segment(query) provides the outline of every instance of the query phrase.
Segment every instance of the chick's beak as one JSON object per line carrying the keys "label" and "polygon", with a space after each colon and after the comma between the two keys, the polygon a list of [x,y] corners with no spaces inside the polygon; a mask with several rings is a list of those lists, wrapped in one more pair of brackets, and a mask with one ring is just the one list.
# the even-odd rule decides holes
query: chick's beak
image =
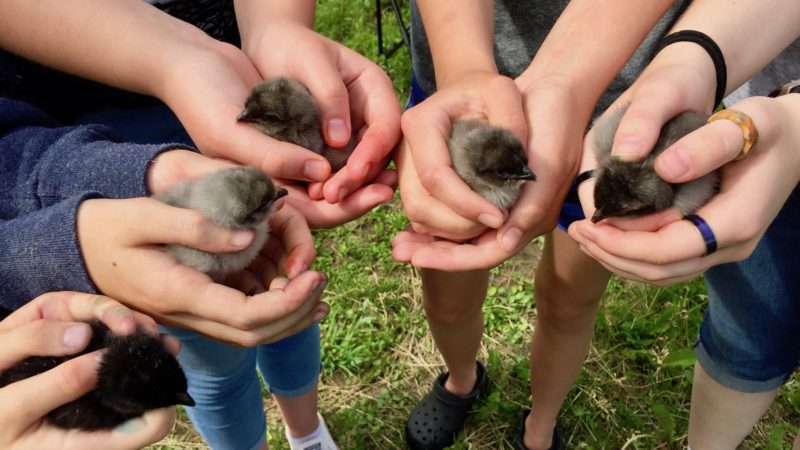
{"label": "chick's beak", "polygon": [[605,214],[603,213],[601,209],[597,209],[591,219],[591,223],[596,223],[606,218]]}
{"label": "chick's beak", "polygon": [[524,166],[522,174],[523,175],[519,178],[523,180],[534,181],[537,179],[536,175],[530,170],[528,166]]}
{"label": "chick's beak", "polygon": [[250,118],[247,111],[248,110],[244,110],[236,117],[236,121],[239,122],[247,122],[251,119]]}
{"label": "chick's beak", "polygon": [[275,200],[277,200],[288,195],[288,191],[287,190],[283,188],[277,187],[276,189],[275,196]]}
{"label": "chick's beak", "polygon": [[196,404],[195,400],[187,393],[189,392],[182,392],[177,395],[177,404],[179,404],[192,407]]}

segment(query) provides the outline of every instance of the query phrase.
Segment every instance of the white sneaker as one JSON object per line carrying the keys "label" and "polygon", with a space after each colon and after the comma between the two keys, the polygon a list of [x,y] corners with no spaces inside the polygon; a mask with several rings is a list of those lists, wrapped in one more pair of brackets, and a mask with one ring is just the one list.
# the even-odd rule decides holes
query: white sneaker
{"label": "white sneaker", "polygon": [[320,428],[312,434],[319,434],[311,439],[304,441],[299,444],[294,444],[294,440],[290,435],[288,429],[285,429],[285,434],[290,446],[291,450],[340,450],[331,436],[323,418],[318,412],[317,416],[320,424]]}

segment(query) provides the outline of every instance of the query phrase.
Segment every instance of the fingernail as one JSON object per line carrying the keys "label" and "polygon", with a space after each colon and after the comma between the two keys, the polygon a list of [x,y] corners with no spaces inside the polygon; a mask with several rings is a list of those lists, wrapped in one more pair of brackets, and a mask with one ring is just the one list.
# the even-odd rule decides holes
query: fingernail
{"label": "fingernail", "polygon": [[308,161],[304,164],[303,171],[303,175],[308,178],[315,181],[323,181],[327,178],[328,174],[328,165],[325,161],[317,159],[313,159]]}
{"label": "fingernail", "polygon": [[683,215],[678,211],[674,211],[673,213],[666,215],[659,220],[656,226],[660,229],[667,225],[672,223],[683,219]]}
{"label": "fingernail", "polygon": [[242,230],[234,233],[234,234],[230,241],[230,244],[238,248],[243,248],[250,244],[253,238],[253,232],[249,230]]}
{"label": "fingernail", "polygon": [[90,337],[91,331],[89,326],[85,324],[77,324],[66,329],[63,336],[63,344],[68,349],[77,349],[82,347]]}
{"label": "fingernail", "polygon": [[138,418],[134,418],[127,421],[115,427],[113,431],[118,433],[131,434],[141,431],[146,425],[146,424],[142,419]]}
{"label": "fingernail", "polygon": [[616,160],[625,161],[633,161],[641,159],[642,155],[642,143],[640,139],[636,138],[624,138],[619,141],[612,151],[612,158]]}
{"label": "fingernail", "polygon": [[321,320],[327,316],[328,312],[329,311],[318,311],[314,314],[313,319],[314,320],[312,321],[317,322]]}
{"label": "fingernail", "polygon": [[326,287],[328,283],[328,278],[324,278],[320,280],[313,286],[312,290],[316,292],[322,292]]}
{"label": "fingernail", "polygon": [[688,158],[680,152],[675,151],[673,152],[668,152],[659,158],[660,165],[666,173],[673,181],[677,181],[689,171],[690,167]]}
{"label": "fingernail", "polygon": [[371,168],[371,163],[368,163],[363,166],[362,170],[361,179],[366,178]]}
{"label": "fingernail", "polygon": [[503,223],[502,218],[486,213],[481,213],[478,218],[479,222],[488,227],[496,229],[500,227]]}
{"label": "fingernail", "polygon": [[509,252],[513,251],[519,243],[521,239],[522,235],[521,230],[515,227],[511,227],[504,234],[502,238],[502,244],[505,250]]}
{"label": "fingernail", "polygon": [[343,119],[338,118],[334,118],[328,121],[328,127],[327,129],[329,138],[335,141],[340,142],[345,142],[347,139],[347,128],[345,123]]}
{"label": "fingernail", "polygon": [[340,188],[338,192],[338,201],[340,201],[347,196],[348,192],[349,191],[345,188]]}

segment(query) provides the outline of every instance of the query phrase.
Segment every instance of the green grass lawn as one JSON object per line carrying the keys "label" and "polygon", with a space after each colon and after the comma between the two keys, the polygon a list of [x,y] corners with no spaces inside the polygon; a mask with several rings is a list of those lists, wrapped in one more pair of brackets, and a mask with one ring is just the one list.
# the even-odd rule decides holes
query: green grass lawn
{"label": "green grass lawn", "polygon": [[[419,277],[412,267],[395,263],[390,256],[390,239],[408,224],[397,199],[356,221],[336,229],[315,233],[319,254],[315,269],[329,273],[330,281],[325,298],[332,308],[322,325],[322,349],[324,368],[320,393],[320,407],[341,449],[402,449],[404,419],[443,366],[430,338],[421,305]],[[685,449],[693,360],[691,351],[707,300],[702,279],[662,289],[613,278],[605,295],[587,361],[561,413],[560,422],[570,448],[603,449]],[[536,312],[531,279],[542,240],[537,239],[521,254],[495,269],[485,307],[486,331],[480,358],[487,363],[493,391],[471,417],[453,449],[509,449],[519,410],[528,403],[528,347]],[[377,61],[393,78],[398,95],[404,99],[410,79],[410,62],[403,48],[389,59],[377,57],[373,0],[319,0],[317,29]],[[777,401],[741,448],[789,449],[800,422],[800,384],[795,376],[781,391]],[[171,434],[152,449],[187,449],[204,448],[182,411]],[[280,415],[269,395],[264,396],[269,423],[269,441],[271,449],[287,449]],[[400,40],[386,0],[384,23],[387,42]]]}

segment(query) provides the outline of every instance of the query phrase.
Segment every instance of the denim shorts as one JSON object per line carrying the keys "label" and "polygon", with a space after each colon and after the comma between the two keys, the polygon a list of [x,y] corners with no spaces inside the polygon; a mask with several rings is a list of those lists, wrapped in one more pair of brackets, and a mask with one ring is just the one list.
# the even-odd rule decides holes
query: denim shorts
{"label": "denim shorts", "polygon": [[[319,324],[277,342],[252,348],[236,348],[215,341],[188,330],[166,327],[161,331],[178,336],[182,345],[178,359],[187,376],[189,393],[196,400],[196,407],[185,408],[197,431],[212,449],[248,450],[260,448],[266,440],[266,420],[263,408],[263,398],[258,375],[259,371],[270,393],[285,397],[300,396],[310,391],[317,383],[321,370]],[[140,143],[178,143],[194,145],[174,114],[165,106],[138,109],[109,109],[79,118],[78,123],[101,123],[113,128],[125,141]]]}
{"label": "denim shorts", "polygon": [[719,265],[706,272],[705,278],[708,289],[708,306],[701,327],[695,350],[698,360],[706,372],[720,384],[741,392],[763,392],[776,389],[784,383],[800,363],[800,188],[796,188],[749,258],[737,263]]}

